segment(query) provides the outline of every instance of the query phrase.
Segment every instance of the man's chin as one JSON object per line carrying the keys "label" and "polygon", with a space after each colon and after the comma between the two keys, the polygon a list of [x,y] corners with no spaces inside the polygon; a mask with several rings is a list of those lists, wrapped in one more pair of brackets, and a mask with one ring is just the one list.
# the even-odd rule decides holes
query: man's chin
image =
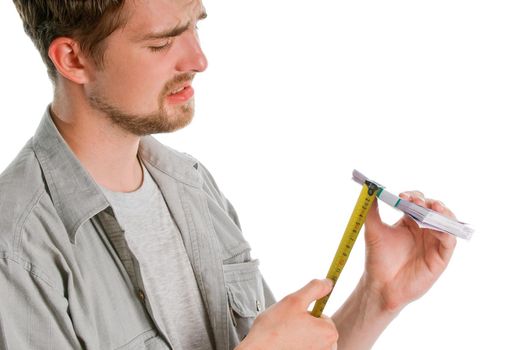
{"label": "man's chin", "polygon": [[168,124],[166,128],[162,129],[160,129],[158,133],[170,133],[184,128],[190,124],[193,118],[193,114],[191,114],[187,116],[179,116],[175,121]]}
{"label": "man's chin", "polygon": [[164,118],[162,117],[159,119],[163,119],[166,123],[161,123],[160,126],[161,127],[158,133],[164,133],[173,132],[183,128],[190,124],[194,116],[194,102],[193,97],[192,99],[183,104],[175,106],[172,110],[165,110]]}
{"label": "man's chin", "polygon": [[152,119],[145,123],[145,131],[151,131],[142,135],[152,134],[169,133],[174,132],[183,128],[189,125],[193,119],[194,113],[193,109],[189,109],[184,112],[179,111],[179,113],[169,116],[160,116],[156,119]]}

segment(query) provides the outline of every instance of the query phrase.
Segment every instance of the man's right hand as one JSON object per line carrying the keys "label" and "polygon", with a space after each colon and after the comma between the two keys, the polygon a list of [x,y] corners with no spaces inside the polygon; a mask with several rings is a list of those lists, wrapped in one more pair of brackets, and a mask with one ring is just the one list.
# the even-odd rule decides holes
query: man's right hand
{"label": "man's right hand", "polygon": [[338,332],[335,325],[331,319],[323,317],[319,318],[313,317],[307,309],[310,303],[328,294],[332,288],[332,280],[313,280],[301,289],[278,302],[257,317],[249,333],[236,350],[261,350],[265,349],[282,350],[308,349],[319,350],[332,350],[337,349]]}

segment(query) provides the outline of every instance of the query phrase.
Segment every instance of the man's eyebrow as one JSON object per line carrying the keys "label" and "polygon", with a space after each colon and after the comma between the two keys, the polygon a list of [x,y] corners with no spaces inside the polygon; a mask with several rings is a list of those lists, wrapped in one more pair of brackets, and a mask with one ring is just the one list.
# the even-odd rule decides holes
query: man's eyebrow
{"label": "man's eyebrow", "polygon": [[[183,26],[177,26],[168,30],[160,32],[154,33],[149,33],[139,38],[138,41],[144,41],[156,39],[160,39],[179,36],[180,35],[186,31],[190,27],[190,23],[187,23]],[[204,11],[203,11],[198,18],[198,20],[202,20],[206,18],[208,14]]]}

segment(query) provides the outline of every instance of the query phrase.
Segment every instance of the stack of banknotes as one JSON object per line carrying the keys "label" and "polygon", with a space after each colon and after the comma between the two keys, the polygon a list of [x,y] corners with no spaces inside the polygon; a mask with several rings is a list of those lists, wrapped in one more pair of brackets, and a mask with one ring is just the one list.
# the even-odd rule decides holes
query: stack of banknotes
{"label": "stack of banknotes", "polygon": [[469,240],[471,238],[474,231],[468,224],[445,216],[427,208],[418,205],[401,198],[387,191],[383,186],[368,178],[358,171],[354,169],[353,174],[353,180],[363,185],[365,181],[369,181],[375,184],[380,188],[377,193],[377,198],[395,208],[400,210],[415,220],[420,227],[433,229],[454,235],[461,238]]}

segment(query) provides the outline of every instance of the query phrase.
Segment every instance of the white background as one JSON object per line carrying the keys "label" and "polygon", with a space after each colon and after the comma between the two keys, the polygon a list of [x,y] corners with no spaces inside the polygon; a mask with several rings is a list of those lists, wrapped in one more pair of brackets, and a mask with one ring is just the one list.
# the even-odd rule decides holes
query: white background
{"label": "white background", "polygon": [[[527,307],[525,203],[525,118],[527,114],[527,6],[525,1],[498,0],[392,1],[357,1],[217,0],[205,2],[210,17],[200,25],[202,43],[210,62],[208,71],[195,79],[197,110],[193,123],[184,130],[159,137],[164,143],[198,157],[212,172],[221,188],[237,208],[246,236],[253,246],[253,256],[261,260],[261,268],[278,299],[302,286],[311,279],[324,277],[361,187],[349,180],[354,167],[396,192],[419,188],[429,197],[441,199],[464,221],[470,222],[477,230],[472,242],[460,241],[449,268],[428,294],[406,308],[382,335],[374,349],[527,349],[525,333]],[[43,64],[26,35],[10,0],[0,2],[1,43],[0,74],[1,117],[0,138],[0,170],[5,168],[33,133],[52,95]],[[364,243],[359,239],[325,312],[331,314],[353,289],[361,273],[364,260]],[[381,213],[387,222],[394,222],[400,214],[382,205]]]}

